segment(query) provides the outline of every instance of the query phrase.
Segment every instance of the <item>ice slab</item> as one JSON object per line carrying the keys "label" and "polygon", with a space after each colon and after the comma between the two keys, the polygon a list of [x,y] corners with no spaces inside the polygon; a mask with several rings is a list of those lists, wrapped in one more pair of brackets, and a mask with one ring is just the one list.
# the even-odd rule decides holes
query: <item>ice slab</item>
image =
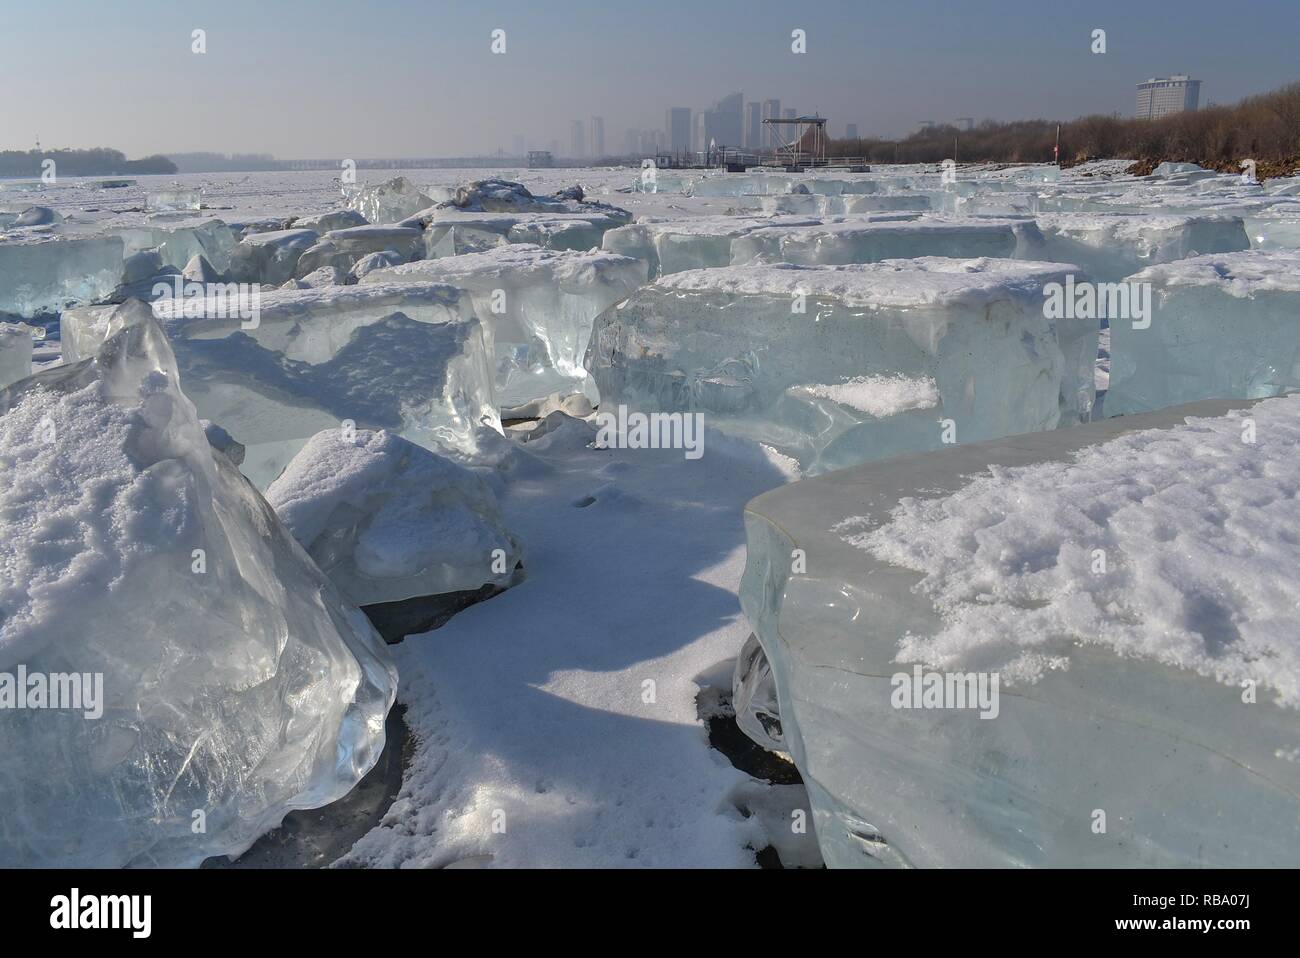
{"label": "ice slab", "polygon": [[583,364],[595,316],[625,298],[648,280],[646,262],[612,253],[544,250],[528,244],[512,244],[484,252],[426,260],[368,272],[360,283],[444,282],[469,293],[476,313],[489,331],[495,357],[497,401],[503,407],[515,407],[560,392],[585,391],[590,381]]}
{"label": "ice slab", "polygon": [[200,210],[202,203],[202,189],[193,189],[175,188],[149,192],[146,197],[146,209],[151,212],[166,211],[177,211]]}
{"label": "ice slab", "polygon": [[236,232],[221,219],[196,220],[184,222],[161,222],[112,228],[110,233],[122,237],[124,245],[124,255],[128,257],[143,250],[157,248],[162,257],[163,264],[181,269],[196,255],[203,256],[216,268],[223,271],[229,268],[231,255],[237,241]]}
{"label": "ice slab", "polygon": [[1181,259],[1199,254],[1241,251],[1250,248],[1250,241],[1240,217],[1206,215],[1052,213],[1036,215],[1035,220],[1043,242],[1022,243],[1021,258],[1077,263],[1098,281],[1113,282],[1149,266]]}
{"label": "ice slab", "polygon": [[652,278],[692,269],[727,266],[732,262],[732,244],[735,239],[762,228],[777,226],[817,226],[821,221],[814,217],[759,217],[704,216],[685,220],[640,222],[609,231],[603,238],[602,247],[607,251],[646,260]]}
{"label": "ice slab", "polygon": [[332,231],[326,234],[320,241],[303,252],[297,262],[294,275],[301,278],[323,267],[331,267],[345,275],[365,256],[385,250],[395,252],[402,263],[423,254],[422,231],[415,227],[375,226],[367,225]]}
{"label": "ice slab", "polygon": [[292,809],[323,806],[347,793],[375,762],[383,747],[385,715],[393,700],[397,676],[385,647],[359,610],[345,601],[285,530],[272,510],[223,455],[212,450],[191,404],[178,388],[177,370],[162,332],[150,322],[121,331],[93,360],[42,372],[0,394],[0,634],[0,671],[50,679],[75,675],[85,693],[77,708],[16,708],[0,709],[0,751],[13,758],[0,769],[6,811],[0,818],[0,862],[8,867],[195,866],[213,855],[238,855]]}
{"label": "ice slab", "polygon": [[387,429],[428,448],[447,449],[471,456],[478,452],[480,428],[500,432],[488,346],[468,297],[452,287],[428,282],[396,285],[332,286],[260,293],[257,320],[200,309],[185,300],[158,301],[154,307],[172,341],[187,392],[203,417],[222,426],[247,448],[243,471],[260,489],[273,481],[313,434],[349,422],[357,428]]}
{"label": "ice slab", "polygon": [[1017,233],[1008,222],[974,219],[922,219],[898,221],[869,218],[852,218],[813,226],[787,226],[758,229],[732,239],[730,259],[733,264],[786,262],[801,265],[833,265],[877,262],[885,259],[940,256],[964,258],[1013,256],[1017,249]]}
{"label": "ice slab", "polygon": [[[740,602],[760,641],[777,690],[775,715],[761,674],[737,674],[758,690],[764,728],[776,730],[805,779],[822,854],[831,867],[906,865],[926,867],[1285,867],[1300,856],[1300,764],[1295,759],[1300,713],[1276,700],[1283,690],[1294,698],[1297,664],[1294,630],[1284,626],[1296,601],[1294,512],[1297,399],[1254,406],[1265,445],[1243,445],[1239,417],[1175,429],[1188,415],[1223,417],[1234,404],[1218,402],[874,463],[795,483],[758,497],[746,509],[748,556]],[[1003,660],[998,648],[1051,633],[1039,652],[1069,660],[1033,682],[1000,683],[994,719],[978,708],[904,708],[916,664],[903,650],[944,635],[954,637],[963,651],[937,668],[941,677],[994,672]],[[977,585],[950,605],[917,568],[878,557],[869,547],[895,509],[911,521],[888,536],[903,551],[935,549],[923,566]],[[1180,668],[1141,649],[1172,635],[1201,652]],[[1226,681],[1243,668],[1259,679],[1258,696],[1246,704],[1241,687],[1213,679],[1218,648]],[[1120,654],[1105,630],[1133,634],[1140,646]],[[1102,633],[1073,627],[1088,609],[1105,620]],[[1097,573],[1092,548],[1103,548],[1109,572]],[[1125,610],[1122,616],[1101,608],[1112,592]],[[984,629],[985,616],[1000,620],[996,638]],[[1098,808],[1106,813],[1106,833],[1095,832]],[[994,647],[962,644],[976,634]],[[1158,530],[1178,530],[1172,544]]]}
{"label": "ice slab", "polygon": [[39,331],[43,336],[44,329],[21,323],[12,323],[0,321],[0,390],[32,374],[33,336]]}
{"label": "ice slab", "polygon": [[0,241],[0,311],[30,318],[41,312],[59,311],[69,305],[93,302],[109,294],[118,284],[122,275],[124,255],[123,242],[117,237],[62,238],[54,237],[23,241]]}
{"label": "ice slab", "polygon": [[1300,387],[1300,250],[1250,251],[1196,257],[1148,268],[1128,278],[1128,283],[1151,284],[1151,314],[1148,325],[1116,319],[1111,322],[1111,380],[1105,406],[1106,415],[1131,414],[1207,398],[1262,398]]}
{"label": "ice slab", "polygon": [[[605,405],[620,404],[646,412],[699,411],[708,425],[772,445],[814,472],[910,451],[1079,423],[1091,413],[1097,341],[1096,320],[1048,320],[1044,315],[1044,286],[1062,282],[1077,267],[999,259],[964,260],[927,257],[848,266],[745,266],[683,272],[661,278],[597,318],[586,362]],[[895,397],[935,396],[938,401],[893,403]]]}
{"label": "ice slab", "polygon": [[511,583],[522,550],[504,526],[495,495],[476,472],[385,431],[360,430],[348,433],[336,428],[314,435],[265,494],[284,524],[348,600],[360,606]]}

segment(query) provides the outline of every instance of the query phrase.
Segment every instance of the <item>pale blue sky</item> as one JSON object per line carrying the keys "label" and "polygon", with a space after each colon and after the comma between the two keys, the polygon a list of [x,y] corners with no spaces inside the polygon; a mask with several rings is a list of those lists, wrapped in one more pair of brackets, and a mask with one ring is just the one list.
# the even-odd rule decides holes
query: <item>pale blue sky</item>
{"label": "pale blue sky", "polygon": [[[667,106],[703,107],[732,90],[829,116],[834,131],[856,121],[863,136],[906,134],[922,119],[1070,117],[1092,112],[1131,114],[1137,80],[1183,71],[1203,80],[1202,101],[1227,102],[1300,79],[1300,1],[1278,0],[1225,4],[1217,0],[1181,0],[1173,4],[1007,0],[783,0],[509,0],[3,0],[0,19],[0,148],[57,147],[113,146],[132,156],[176,151],[269,152],[283,158],[459,155],[511,148],[515,133],[541,146],[553,138],[567,149],[572,119],[604,116],[607,148],[619,148],[625,127],[662,127]],[[1093,28],[1107,30],[1108,53],[1098,56],[1088,50]],[[506,29],[507,54],[493,56],[488,46],[493,28]],[[790,53],[790,31],[807,31],[808,53]],[[191,53],[191,30],[207,30],[207,53]]]}

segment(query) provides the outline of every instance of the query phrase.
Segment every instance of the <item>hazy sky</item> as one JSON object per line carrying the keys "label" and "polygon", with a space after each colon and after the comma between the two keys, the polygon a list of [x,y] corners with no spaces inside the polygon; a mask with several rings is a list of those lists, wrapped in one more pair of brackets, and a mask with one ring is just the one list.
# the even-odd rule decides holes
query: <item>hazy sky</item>
{"label": "hazy sky", "polygon": [[[608,150],[620,148],[625,127],[662,127],[668,106],[702,107],[736,89],[750,101],[779,96],[784,104],[829,117],[834,132],[855,121],[862,135],[904,135],[923,119],[1072,117],[1086,113],[1132,113],[1137,80],[1184,72],[1203,80],[1202,101],[1227,102],[1300,79],[1300,0],[1178,0],[1168,3],[1056,0],[805,0],[508,0],[0,0],[0,148],[61,147],[113,146],[132,156],[179,151],[270,152],[281,158],[448,156],[511,149],[515,133],[543,146],[553,138],[567,150],[572,119],[603,115]],[[1108,53],[1096,55],[1089,50],[1093,28],[1106,29]],[[807,53],[791,54],[791,30],[806,30]],[[490,33],[505,29],[507,53],[492,55]],[[191,53],[191,31],[206,30],[207,53]]]}

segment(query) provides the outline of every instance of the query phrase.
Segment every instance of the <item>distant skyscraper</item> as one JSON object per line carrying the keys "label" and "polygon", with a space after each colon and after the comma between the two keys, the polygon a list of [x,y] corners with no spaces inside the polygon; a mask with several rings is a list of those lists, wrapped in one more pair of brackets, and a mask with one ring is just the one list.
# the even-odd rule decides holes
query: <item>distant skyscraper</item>
{"label": "distant skyscraper", "polygon": [[605,145],[604,122],[603,117],[593,116],[590,121],[590,141],[591,157],[596,158],[601,158],[605,156]]}
{"label": "distant skyscraper", "polygon": [[706,111],[698,111],[694,114],[693,121],[693,149],[698,152],[707,149],[708,143],[706,136]]}
{"label": "distant skyscraper", "polygon": [[850,123],[846,125],[845,132],[845,138],[854,140],[859,137],[858,128],[857,124]]}
{"label": "distant skyscraper", "polygon": [[[763,102],[763,119],[778,119],[782,117],[781,104],[779,99],[769,99]],[[775,144],[774,133],[770,128],[765,130],[765,134],[763,138],[765,147],[772,148]]]}
{"label": "distant skyscraper", "polygon": [[1197,111],[1201,81],[1190,79],[1188,75],[1175,75],[1167,78],[1152,78],[1137,85],[1137,105],[1135,117],[1142,119],[1153,119],[1178,113]]}
{"label": "distant skyscraper", "polygon": [[746,114],[745,141],[744,145],[747,149],[754,150],[760,149],[762,145],[762,128],[761,124],[762,112],[762,104],[757,101],[751,101],[746,104]]}
{"label": "distant skyscraper", "polygon": [[571,156],[574,158],[584,158],[586,155],[586,140],[583,120],[574,120],[572,124],[571,137]]}
{"label": "distant skyscraper", "polygon": [[692,112],[690,108],[684,107],[672,107],[667,112],[665,130],[670,151],[674,154],[688,152],[692,149]]}
{"label": "distant skyscraper", "polygon": [[739,148],[743,141],[743,96],[739,93],[733,93],[717,102],[711,110],[705,111],[705,149],[711,144],[721,147]]}

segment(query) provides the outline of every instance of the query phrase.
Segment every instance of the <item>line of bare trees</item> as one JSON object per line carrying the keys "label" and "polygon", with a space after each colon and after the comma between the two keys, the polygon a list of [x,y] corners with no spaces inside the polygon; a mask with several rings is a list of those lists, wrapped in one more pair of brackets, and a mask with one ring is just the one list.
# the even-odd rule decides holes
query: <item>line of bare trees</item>
{"label": "line of bare trees", "polygon": [[[1161,161],[1194,162],[1206,167],[1236,171],[1241,160],[1250,157],[1273,176],[1300,168],[1300,82],[1254,97],[1229,106],[1216,106],[1154,120],[1132,119],[1095,115],[1060,123],[1060,154],[1063,166],[1098,158],[1131,158],[1147,167]],[[835,140],[828,145],[831,156],[861,156],[878,163],[928,163],[955,157],[959,162],[1051,162],[1057,121],[1031,120],[1002,123],[988,120],[968,131],[949,126],[930,127],[898,140],[871,139]]]}

